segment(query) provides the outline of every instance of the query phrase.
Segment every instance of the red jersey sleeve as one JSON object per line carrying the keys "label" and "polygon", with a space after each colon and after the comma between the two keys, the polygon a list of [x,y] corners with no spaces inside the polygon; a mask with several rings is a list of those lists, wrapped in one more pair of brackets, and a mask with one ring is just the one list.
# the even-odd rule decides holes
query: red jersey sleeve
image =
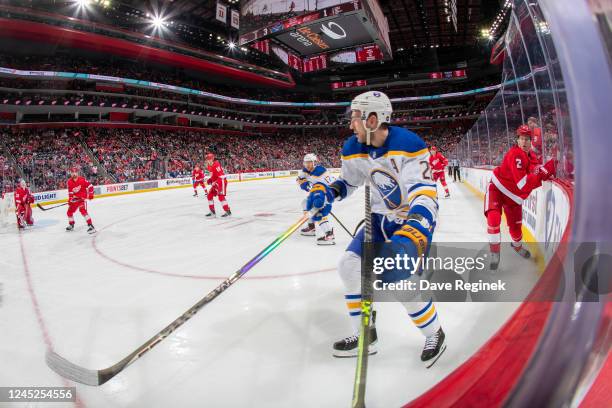
{"label": "red jersey sleeve", "polygon": [[35,201],[35,199],[33,195],[29,189],[26,189],[27,198],[26,199],[28,204],[33,204]]}
{"label": "red jersey sleeve", "polygon": [[73,190],[74,185],[74,181],[71,179],[69,179],[66,184],[67,184],[68,194],[68,199],[69,201],[73,201],[75,197],[75,194]]}
{"label": "red jersey sleeve", "polygon": [[83,180],[86,187],[87,195],[87,199],[92,200],[94,197],[94,186],[88,181],[84,179]]}
{"label": "red jersey sleeve", "polygon": [[14,195],[15,206],[17,207],[21,205],[23,203],[25,203],[25,198],[23,192],[21,188],[17,188],[19,189],[15,190]]}

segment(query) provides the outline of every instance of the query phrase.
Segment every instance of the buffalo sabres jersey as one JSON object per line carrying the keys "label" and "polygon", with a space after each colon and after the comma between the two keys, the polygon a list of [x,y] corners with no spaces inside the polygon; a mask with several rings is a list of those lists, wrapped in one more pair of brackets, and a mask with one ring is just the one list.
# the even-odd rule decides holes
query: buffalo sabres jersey
{"label": "buffalo sabres jersey", "polygon": [[326,185],[330,185],[335,179],[327,170],[326,168],[321,165],[318,165],[310,172],[305,168],[302,169],[298,175],[297,180],[298,183],[302,189],[308,192],[314,183],[322,183]]}
{"label": "buffalo sabres jersey", "polygon": [[383,146],[377,148],[358,142],[356,134],[349,138],[343,145],[341,177],[332,185],[339,193],[338,199],[343,199],[350,195],[368,180],[371,187],[371,202],[372,212],[385,215],[390,219],[405,219],[409,213],[418,213],[423,216],[432,224],[436,223],[438,209],[436,185],[432,180],[429,159],[430,154],[424,141],[416,134],[403,128],[390,126],[388,135]]}

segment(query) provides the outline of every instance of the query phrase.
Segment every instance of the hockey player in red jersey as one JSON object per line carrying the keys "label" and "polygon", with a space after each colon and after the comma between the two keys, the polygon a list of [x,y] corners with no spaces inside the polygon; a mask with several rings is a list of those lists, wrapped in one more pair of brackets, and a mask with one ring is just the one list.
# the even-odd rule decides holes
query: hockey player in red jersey
{"label": "hockey player in red jersey", "polygon": [[15,206],[16,210],[17,225],[19,229],[23,229],[27,226],[32,226],[34,223],[32,215],[32,210],[31,206],[34,202],[34,198],[27,185],[25,181],[21,180],[18,187],[14,193]]}
{"label": "hockey player in red jersey", "polygon": [[73,231],[75,223],[73,216],[78,209],[79,211],[86,221],[88,226],[87,232],[91,234],[96,232],[91,219],[87,211],[87,200],[92,200],[94,197],[94,188],[92,184],[87,181],[84,177],[79,176],[79,172],[77,168],[72,168],[70,171],[70,177],[67,183],[68,191],[68,205],[67,215],[69,220],[69,224],[66,228],[67,231]]}
{"label": "hockey player in red jersey", "polygon": [[526,125],[521,125],[517,130],[517,144],[511,147],[504,157],[501,165],[495,168],[485,195],[484,212],[487,222],[491,256],[490,269],[495,271],[499,265],[501,240],[500,233],[502,209],[506,216],[509,232],[512,239],[511,247],[524,258],[530,258],[530,252],[522,246],[522,201],[528,197],[532,190],[541,186],[543,181],[548,180],[556,174],[556,164],[553,159],[541,166],[535,152],[531,151],[532,130]]}
{"label": "hockey player in red jersey", "polygon": [[227,217],[231,215],[230,208],[225,199],[227,188],[227,181],[223,169],[212,153],[208,153],[206,156],[207,169],[211,175],[207,182],[210,186],[207,196],[209,203],[210,212],[205,216],[212,217],[216,216],[215,208],[214,204],[213,197],[217,196],[225,212],[221,217]]}
{"label": "hockey player in red jersey", "polygon": [[201,186],[204,191],[205,194],[207,194],[207,190],[204,181],[204,172],[199,165],[197,163],[192,173],[193,186],[194,192],[193,196],[196,197],[198,196],[197,187]]}
{"label": "hockey player in red jersey", "polygon": [[431,146],[429,150],[430,150],[430,154],[429,161],[432,172],[433,181],[435,182],[440,181],[445,191],[445,198],[449,198],[450,196],[448,187],[445,178],[445,168],[448,164],[448,160],[442,153],[438,152],[436,146]]}

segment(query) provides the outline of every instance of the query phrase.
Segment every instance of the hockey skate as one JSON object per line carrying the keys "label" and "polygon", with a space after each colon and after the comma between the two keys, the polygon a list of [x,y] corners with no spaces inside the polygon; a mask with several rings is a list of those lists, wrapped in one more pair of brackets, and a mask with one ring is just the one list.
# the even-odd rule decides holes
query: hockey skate
{"label": "hockey skate", "polygon": [[447,192],[444,197],[445,198],[450,198],[450,193]]}
{"label": "hockey skate", "polygon": [[198,197],[198,193],[196,191],[193,195],[193,197]]}
{"label": "hockey skate", "polygon": [[498,269],[499,264],[500,260],[500,253],[498,252],[491,252],[490,255],[490,263],[489,267],[490,271],[494,271]]}
{"label": "hockey skate", "polygon": [[317,245],[335,245],[335,239],[334,235],[333,230],[327,232],[324,236],[318,238],[317,241]]}
{"label": "hockey skate", "polygon": [[427,337],[425,343],[424,348],[421,355],[421,361],[425,364],[426,368],[430,368],[439,358],[446,349],[445,334],[441,327],[436,333],[431,336]]}
{"label": "hockey skate", "polygon": [[304,228],[300,230],[300,234],[304,236],[314,236],[315,234],[315,224],[313,223],[308,223],[308,225]]}
{"label": "hockey skate", "polygon": [[[358,353],[358,347],[359,335],[352,335],[333,343],[333,356],[339,358],[356,357]],[[376,345],[377,341],[377,333],[375,325],[376,317],[376,311],[373,311],[372,318],[372,322],[370,328],[370,333],[369,356],[377,353]]]}
{"label": "hockey skate", "polygon": [[205,215],[205,217],[214,218],[216,217],[216,213],[212,211],[210,212],[209,213]]}
{"label": "hockey skate", "polygon": [[74,229],[74,224],[70,224],[66,227],[66,231],[73,231]]}
{"label": "hockey skate", "polygon": [[515,252],[525,259],[529,259],[531,256],[530,251],[523,247],[521,243],[519,243],[516,247],[513,242],[511,245]]}
{"label": "hockey skate", "polygon": [[89,234],[93,234],[97,232],[94,226],[92,225],[94,224],[89,224],[88,226],[87,233]]}
{"label": "hockey skate", "polygon": [[222,215],[221,216],[222,218],[231,216],[232,214],[230,210],[228,210]]}

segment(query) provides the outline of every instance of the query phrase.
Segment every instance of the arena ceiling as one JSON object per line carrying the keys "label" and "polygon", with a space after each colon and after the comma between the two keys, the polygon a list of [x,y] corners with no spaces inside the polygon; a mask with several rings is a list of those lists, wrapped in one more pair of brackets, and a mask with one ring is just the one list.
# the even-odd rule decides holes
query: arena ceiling
{"label": "arena ceiling", "polygon": [[[378,0],[389,22],[391,47],[395,59],[382,65],[348,66],[319,74],[309,74],[315,81],[318,75],[322,81],[328,75],[354,77],[375,72],[390,75],[400,69],[406,72],[448,67],[461,62],[478,61],[487,62],[492,39],[483,41],[481,31],[490,27],[506,0]],[[97,13],[90,13],[88,18],[151,34],[150,20],[153,15],[162,15],[172,24],[167,26],[166,36],[209,50],[228,53],[227,44],[237,41],[238,31],[215,20],[216,0],[80,0],[96,3]],[[37,0],[27,2],[29,7],[45,9],[69,14],[79,0]],[[239,51],[233,51],[231,56],[238,59],[247,58],[251,62],[277,69],[281,68],[278,61],[271,61],[270,57],[250,51],[248,57]],[[240,0],[223,0],[224,4],[236,9],[240,8]],[[20,0],[4,0],[8,3],[26,5]],[[453,14],[453,3],[457,5]]]}
{"label": "arena ceiling", "polygon": [[[503,0],[456,0],[456,28],[453,22],[452,0],[379,0],[383,10],[388,19],[390,28],[390,34],[393,51],[424,46],[450,47],[472,45],[479,35],[482,28],[488,28],[501,7]],[[164,8],[182,20],[187,20],[196,25],[218,24],[215,20],[215,7],[217,0],[176,0],[163,2],[142,0],[125,0],[117,2],[132,7],[150,10]],[[226,4],[233,8],[239,8],[240,0],[226,0]]]}

